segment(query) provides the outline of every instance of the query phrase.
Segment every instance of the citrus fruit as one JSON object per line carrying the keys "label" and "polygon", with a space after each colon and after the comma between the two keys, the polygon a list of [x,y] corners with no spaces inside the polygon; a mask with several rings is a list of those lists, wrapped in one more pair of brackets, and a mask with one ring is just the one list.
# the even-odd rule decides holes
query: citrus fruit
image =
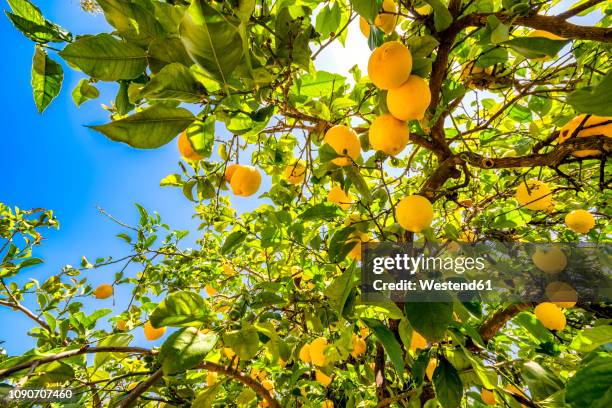
{"label": "citrus fruit", "polygon": [[325,366],[327,362],[327,357],[325,356],[325,352],[328,346],[327,338],[322,337],[318,337],[310,343],[310,353],[311,361],[314,365],[319,366]]}
{"label": "citrus fruit", "polygon": [[231,182],[231,179],[235,171],[240,167],[242,167],[238,164],[235,164],[235,163],[228,166],[227,166],[224,174],[224,178],[227,182]]}
{"label": "citrus fruit", "polygon": [[352,334],[352,341],[353,349],[351,353],[351,355],[355,358],[366,352],[367,346],[365,340],[361,337],[356,334]]}
{"label": "citrus fruit", "polygon": [[208,372],[206,378],[206,382],[208,387],[210,387],[216,383],[217,381],[217,373],[215,372]]}
{"label": "citrus fruit", "polygon": [[322,402],[321,408],[334,408],[334,404],[332,400],[327,399]]}
{"label": "citrus fruit", "polygon": [[217,291],[214,287],[210,285],[206,285],[205,288],[205,290],[208,296],[210,297],[214,296],[217,292]]}
{"label": "citrus fruit", "polygon": [[577,233],[581,233],[585,234],[589,232],[595,225],[595,220],[592,214],[585,210],[580,209],[578,210],[574,210],[567,214],[565,218],[565,222],[567,227],[571,230]]}
{"label": "citrus fruit", "polygon": [[421,334],[416,331],[413,331],[412,334],[410,348],[411,351],[415,351],[418,349],[423,349],[427,348],[427,341]]}
{"label": "citrus fruit", "polygon": [[304,181],[306,173],[306,168],[303,163],[297,162],[298,163],[291,164],[286,167],[284,173],[285,179],[291,184],[296,185],[300,184]]}
{"label": "citrus fruit", "polygon": [[576,290],[570,285],[566,283],[557,281],[549,283],[546,287],[545,292],[549,300],[553,303],[559,307],[566,308],[571,308],[576,304],[578,297]]}
{"label": "citrus fruit", "polygon": [[350,259],[357,260],[361,260],[361,246],[362,242],[368,242],[369,238],[368,234],[362,232],[356,231],[349,236],[348,242],[355,242],[355,246],[352,249],[347,255]]}
{"label": "citrus fruit", "polygon": [[324,138],[324,142],[330,145],[338,155],[349,157],[339,157],[332,159],[332,163],[333,163],[339,166],[348,166],[359,157],[361,149],[359,138],[353,129],[343,125],[336,125],[329,129],[326,133]]}
{"label": "citrus fruit", "polygon": [[[397,22],[397,8],[395,3],[391,0],[384,0],[382,6],[384,13],[380,13],[376,16],[374,21],[374,25],[382,30],[386,34],[390,34],[394,29]],[[359,25],[362,33],[365,37],[369,37],[370,33],[370,26],[365,18],[360,17],[360,21]]]}
{"label": "citrus fruit", "polygon": [[372,52],[368,62],[368,75],[373,84],[380,89],[386,90],[396,88],[403,84],[408,78],[412,69],[412,56],[409,50],[401,43],[397,41],[391,41],[383,44]]}
{"label": "citrus fruit", "polygon": [[515,197],[522,207],[532,210],[543,210],[547,209],[552,201],[552,197],[550,188],[545,183],[538,180],[529,180],[529,181],[521,183],[516,192]]}
{"label": "citrus fruit", "polygon": [[110,297],[113,293],[113,288],[111,285],[107,284],[100,284],[93,292],[93,293],[96,299],[105,299]]}
{"label": "citrus fruit", "polygon": [[178,148],[181,155],[185,160],[190,161],[198,161],[203,159],[203,156],[197,153],[193,147],[187,135],[187,131],[183,131],[179,136],[178,141]]}
{"label": "citrus fruit", "polygon": [[437,366],[438,361],[434,358],[431,358],[428,363],[427,367],[426,368],[426,375],[429,380],[432,381],[434,372]]}
{"label": "citrus fruit", "polygon": [[338,186],[333,186],[327,195],[327,200],[340,206],[343,210],[347,210],[351,206],[352,202],[352,196],[346,193]]}
{"label": "citrus fruit", "polygon": [[299,354],[299,358],[302,362],[306,363],[310,363],[311,362],[310,349],[310,344],[306,344],[300,349]]}
{"label": "citrus fruit", "polygon": [[561,272],[567,265],[567,258],[564,252],[560,248],[553,247],[546,251],[544,251],[538,248],[532,256],[532,260],[536,267],[546,273],[553,274]]}
{"label": "citrus fruit", "polygon": [[494,392],[485,388],[482,388],[481,393],[481,398],[484,403],[488,405],[495,405],[496,403],[495,396]]}
{"label": "citrus fruit", "polygon": [[262,178],[258,170],[252,166],[241,166],[236,169],[231,177],[230,183],[232,190],[235,195],[247,197],[256,193],[261,185]]}
{"label": "citrus fruit", "polygon": [[332,381],[331,377],[328,376],[324,373],[317,369],[316,371],[315,369],[315,377],[318,382],[325,387],[329,386],[330,385]]}
{"label": "citrus fruit", "polygon": [[[593,115],[587,118],[586,115],[579,115],[561,128],[557,141],[561,145],[573,136],[578,137],[601,136],[612,137],[612,117],[603,117]],[[601,152],[599,150],[589,149],[585,149],[572,152],[573,156],[578,157],[598,156]],[[581,127],[575,136],[574,134],[579,126]]]}
{"label": "citrus fruit", "polygon": [[146,339],[150,341],[153,341],[158,339],[163,336],[166,330],[166,327],[156,328],[154,328],[150,322],[151,321],[147,321],[144,325],[144,334]]}
{"label": "citrus fruit", "polygon": [[544,302],[536,305],[534,312],[537,319],[547,328],[551,330],[563,330],[566,324],[566,320],[565,316],[560,308],[556,305],[552,303],[548,302]]}
{"label": "citrus fruit", "polygon": [[434,211],[431,202],[425,197],[418,195],[412,195],[402,199],[396,206],[396,215],[398,223],[405,229],[412,232],[419,232],[430,226],[434,216]]}
{"label": "citrus fruit", "polygon": [[404,150],[409,140],[409,128],[406,122],[400,121],[390,114],[383,114],[374,119],[369,128],[369,138],[370,144],[375,150],[379,150],[390,156],[395,156]]}
{"label": "citrus fruit", "polygon": [[425,113],[428,108],[431,101],[431,93],[428,83],[420,77],[415,75],[410,75],[408,79],[398,88],[390,89],[387,94],[387,107],[390,113],[397,119],[402,121],[415,120],[419,120],[423,119]]}

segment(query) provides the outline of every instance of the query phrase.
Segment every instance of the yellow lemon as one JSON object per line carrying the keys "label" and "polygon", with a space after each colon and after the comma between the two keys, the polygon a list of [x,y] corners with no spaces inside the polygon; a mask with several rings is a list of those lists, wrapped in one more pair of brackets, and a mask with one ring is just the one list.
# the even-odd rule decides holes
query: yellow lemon
{"label": "yellow lemon", "polygon": [[[592,115],[586,119],[586,115],[579,115],[561,128],[558,139],[557,140],[559,144],[562,144],[571,138],[572,136],[577,137],[599,136],[612,137],[612,117],[604,117]],[[588,149],[573,152],[574,157],[581,157],[596,156],[602,153],[598,150]],[[576,131],[582,123],[582,128],[574,135]]]}
{"label": "yellow lemon", "polygon": [[330,385],[332,381],[331,377],[328,376],[324,373],[317,369],[315,372],[315,377],[318,382],[325,387],[329,386]]}
{"label": "yellow lemon", "polygon": [[122,320],[119,320],[116,325],[116,328],[121,331],[125,331],[127,327],[127,325],[126,321]]}
{"label": "yellow lemon", "polygon": [[166,327],[156,328],[154,328],[150,322],[151,321],[147,321],[144,325],[144,334],[146,339],[150,341],[153,341],[158,339],[163,336],[166,330]]}
{"label": "yellow lemon", "polygon": [[214,296],[217,292],[217,290],[213,287],[210,285],[206,285],[205,288],[205,290],[209,297],[210,297]]}
{"label": "yellow lemon", "polygon": [[327,200],[340,206],[343,210],[347,210],[351,206],[352,202],[352,195],[345,193],[339,186],[335,186],[328,192]]}
{"label": "yellow lemon", "polygon": [[325,351],[327,350],[328,344],[327,339],[323,337],[318,337],[310,343],[310,353],[311,361],[314,365],[319,366],[325,366],[327,362],[327,358],[325,355]]}
{"label": "yellow lemon", "polygon": [[399,120],[390,114],[383,114],[374,119],[369,128],[369,140],[373,149],[383,151],[386,155],[395,156],[404,150],[409,140],[410,133],[407,123]]}
{"label": "yellow lemon", "polygon": [[532,210],[543,210],[547,209],[552,201],[552,197],[550,188],[545,183],[538,180],[529,180],[529,181],[521,183],[516,192],[515,197],[522,207]]}
{"label": "yellow lemon", "polygon": [[352,341],[353,349],[351,353],[351,355],[355,358],[366,352],[367,346],[365,340],[361,337],[353,333],[352,337]]}
{"label": "yellow lemon", "polygon": [[431,225],[434,215],[433,207],[430,201],[425,197],[418,195],[412,195],[402,199],[396,206],[396,215],[398,223],[405,229],[412,232],[419,232]]}
{"label": "yellow lemon", "polygon": [[210,372],[210,370],[207,374],[206,379],[207,386],[210,387],[216,383],[217,381],[217,373],[215,372]]}
{"label": "yellow lemon", "polygon": [[332,400],[327,399],[322,402],[321,408],[334,408],[334,404]]}
{"label": "yellow lemon", "polygon": [[427,341],[421,334],[416,331],[413,331],[412,335],[411,340],[410,350],[414,352],[418,349],[423,349],[427,348]]}
{"label": "yellow lemon", "polygon": [[311,361],[310,348],[310,344],[306,344],[300,349],[299,354],[299,358],[302,362],[306,363],[310,363],[312,360]]}
{"label": "yellow lemon", "polygon": [[[391,0],[384,0],[382,6],[385,13],[379,13],[376,17],[374,21],[374,25],[382,30],[386,34],[390,34],[394,29],[397,22],[397,8],[395,3]],[[370,33],[370,26],[367,21],[362,17],[360,17],[360,29],[362,33],[365,37],[369,37]]]}
{"label": "yellow lemon", "polygon": [[578,209],[580,210],[574,210],[567,214],[565,218],[565,222],[567,227],[571,230],[577,233],[581,233],[585,234],[589,232],[595,225],[595,220],[592,214],[585,210]]}
{"label": "yellow lemon", "polygon": [[431,380],[432,382],[434,372],[437,366],[438,362],[438,360],[434,358],[431,358],[428,363],[426,370],[426,375],[430,382]]}
{"label": "yellow lemon", "polygon": [[387,94],[387,106],[391,114],[400,121],[416,120],[422,120],[431,102],[431,93],[428,83],[420,77],[412,74],[400,87],[389,90]]}
{"label": "yellow lemon", "polygon": [[291,164],[286,167],[284,173],[285,179],[291,184],[296,185],[300,184],[304,181],[306,173],[306,168],[303,163],[297,162],[298,163]]}
{"label": "yellow lemon", "polygon": [[231,177],[230,183],[232,190],[235,195],[247,197],[256,193],[261,185],[262,178],[258,170],[252,166],[241,166],[236,169]]}
{"label": "yellow lemon", "polygon": [[571,308],[576,304],[578,297],[576,290],[570,285],[566,283],[557,281],[558,282],[552,282],[547,285],[545,292],[550,301],[559,307],[566,308]]}
{"label": "yellow lemon", "polygon": [[235,163],[228,166],[227,166],[224,174],[224,178],[227,182],[231,182],[231,179],[235,171],[240,167],[242,167],[238,164],[235,164]]}
{"label": "yellow lemon", "polygon": [[536,305],[534,312],[537,319],[547,328],[551,330],[563,330],[566,324],[566,320],[565,316],[560,308],[556,305],[552,303],[548,302],[544,302]]}
{"label": "yellow lemon", "polygon": [[113,288],[111,285],[107,284],[100,284],[93,292],[93,293],[96,299],[105,299],[110,297],[113,293]]}
{"label": "yellow lemon", "polygon": [[338,157],[333,159],[331,162],[339,166],[348,166],[359,157],[361,150],[360,140],[354,130],[344,125],[336,125],[329,129],[326,133],[324,138],[324,142],[330,145],[338,155],[349,157]]}
{"label": "yellow lemon", "polygon": [[368,76],[377,88],[386,90],[396,88],[405,82],[410,75],[412,68],[412,57],[410,51],[401,43],[397,41],[391,41],[383,44],[372,52],[368,62]]}
{"label": "yellow lemon", "polygon": [[495,396],[494,392],[485,388],[482,388],[481,393],[481,398],[484,403],[488,405],[495,405],[496,403]]}
{"label": "yellow lemon", "polygon": [[536,267],[546,273],[553,274],[561,272],[567,265],[567,258],[564,252],[560,248],[553,247],[546,251],[544,251],[538,248],[532,256],[532,260]]}
{"label": "yellow lemon", "polygon": [[236,274],[236,270],[228,263],[224,263],[222,267],[223,267],[223,273],[227,276],[232,276]]}
{"label": "yellow lemon", "polygon": [[178,139],[178,148],[181,155],[185,160],[190,161],[198,161],[203,159],[203,156],[197,153],[193,147],[187,135],[186,131],[183,131],[180,135]]}
{"label": "yellow lemon", "polygon": [[357,260],[361,260],[361,244],[364,242],[368,242],[369,238],[368,234],[361,232],[357,231],[349,236],[348,242],[355,242],[355,246],[352,249],[347,255],[350,259]]}

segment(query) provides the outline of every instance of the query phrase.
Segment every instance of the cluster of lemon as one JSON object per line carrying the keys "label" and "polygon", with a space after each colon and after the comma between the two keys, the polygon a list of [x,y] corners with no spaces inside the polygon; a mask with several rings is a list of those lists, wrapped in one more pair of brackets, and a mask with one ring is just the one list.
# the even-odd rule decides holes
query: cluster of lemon
{"label": "cluster of lemon", "polygon": [[[515,193],[515,197],[521,207],[531,210],[538,210],[551,211],[554,207],[554,203],[552,197],[552,192],[549,186],[544,182],[537,180],[528,180],[520,185]],[[595,225],[595,220],[592,214],[585,210],[579,209],[572,211],[566,215],[565,220],[566,226],[571,230],[577,233],[587,234]]]}

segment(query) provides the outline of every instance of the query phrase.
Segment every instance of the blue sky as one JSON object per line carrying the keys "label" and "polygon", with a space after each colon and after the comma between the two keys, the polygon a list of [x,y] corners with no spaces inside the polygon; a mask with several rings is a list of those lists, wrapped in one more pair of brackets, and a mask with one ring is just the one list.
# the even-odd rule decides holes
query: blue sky
{"label": "blue sky", "polygon": [[[62,92],[42,116],[38,114],[33,101],[30,83],[31,62],[34,49],[32,42],[20,34],[3,14],[0,18],[0,31],[5,44],[3,62],[0,66],[0,77],[4,78],[4,97],[0,99],[0,110],[4,122],[0,152],[0,172],[2,179],[0,186],[0,201],[23,209],[41,207],[54,210],[61,223],[61,230],[45,232],[47,240],[36,254],[46,260],[45,265],[29,269],[18,278],[21,282],[33,278],[43,281],[66,264],[78,264],[82,255],[92,259],[102,256],[126,254],[129,248],[114,236],[122,229],[96,210],[98,205],[116,217],[129,223],[136,223],[137,213],[133,203],[138,202],[151,211],[155,210],[175,229],[195,229],[196,222],[191,219],[193,204],[186,200],[177,188],[159,188],[159,179],[178,170],[179,155],[174,142],[155,150],[137,150],[109,140],[83,125],[105,123],[109,119],[99,103],[109,104],[115,97],[116,84],[102,84],[97,87],[103,92],[97,100],[87,102],[79,108],[74,105],[70,93],[84,75],[64,65],[64,82]],[[78,0],[38,2],[45,16],[76,34],[111,31],[102,15],[91,15],[81,11]],[[316,68],[344,74],[356,63],[365,73],[369,51],[356,23],[350,26],[346,49],[337,44],[328,47],[316,62]],[[0,320],[5,328],[9,327],[5,322],[10,320],[10,330],[1,330],[0,339],[10,354],[18,354],[32,347],[35,343],[24,334],[33,326],[30,320],[5,308],[0,308]],[[87,274],[95,284],[112,280],[113,269]],[[243,209],[255,207],[258,202],[251,199],[232,199],[236,208]],[[97,307],[112,307],[112,299],[86,303],[90,311]],[[573,20],[579,23],[593,23],[593,18]],[[565,0],[557,9],[565,10],[570,1]],[[136,342],[142,342],[141,331],[136,331]],[[121,310],[119,298],[115,310]]]}

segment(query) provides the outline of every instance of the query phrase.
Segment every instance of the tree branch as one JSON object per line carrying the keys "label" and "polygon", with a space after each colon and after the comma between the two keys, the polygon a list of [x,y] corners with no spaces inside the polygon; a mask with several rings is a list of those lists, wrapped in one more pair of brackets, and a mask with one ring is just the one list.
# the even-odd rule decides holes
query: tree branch
{"label": "tree branch", "polygon": [[126,398],[122,400],[117,406],[117,408],[128,408],[133,406],[136,402],[139,396],[145,392],[155,383],[163,376],[162,368],[160,368],[152,374],[148,379],[140,383],[128,394]]}
{"label": "tree branch", "polygon": [[504,23],[522,26],[547,31],[568,39],[574,39],[589,40],[608,43],[612,43],[612,28],[583,26],[576,25],[568,22],[562,18],[555,16],[534,15],[528,16],[510,16],[504,13],[493,13],[491,14],[471,14],[457,21],[457,25],[462,27],[473,26],[481,27],[487,25],[487,17],[491,15],[495,16]]}
{"label": "tree branch", "polygon": [[281,408],[280,404],[266,388],[253,378],[240,372],[216,363],[206,361],[197,365],[197,368],[203,369],[214,372],[220,373],[232,378],[241,383],[249,387],[265,400],[271,408]]}
{"label": "tree branch", "polygon": [[40,325],[42,327],[51,333],[52,332],[48,324],[31,311],[26,307],[17,302],[18,303],[12,303],[4,300],[0,300],[0,305],[9,307],[20,311]]}
{"label": "tree branch", "polygon": [[603,2],[603,0],[589,0],[560,14],[556,16],[558,18],[567,19],[572,17],[598,4]]}
{"label": "tree branch", "polygon": [[138,354],[154,354],[150,349],[148,349],[137,347],[107,346],[95,347],[86,346],[76,349],[74,349],[51,355],[38,359],[32,360],[4,369],[0,370],[0,379],[6,378],[12,374],[36,365],[36,366],[71,357],[83,354],[89,354],[103,352],[135,353]]}
{"label": "tree branch", "polygon": [[517,314],[531,307],[531,303],[521,303],[517,304],[513,304],[497,311],[488,319],[482,324],[479,330],[479,333],[484,342],[486,343],[494,337],[503,326]]}

